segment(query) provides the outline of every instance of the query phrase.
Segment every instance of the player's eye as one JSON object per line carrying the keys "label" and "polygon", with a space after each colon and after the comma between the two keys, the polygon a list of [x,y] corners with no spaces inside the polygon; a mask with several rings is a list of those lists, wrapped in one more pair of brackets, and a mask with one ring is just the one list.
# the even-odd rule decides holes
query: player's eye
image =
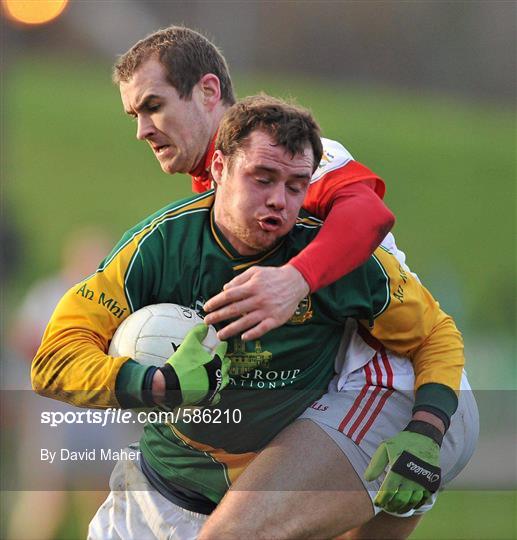
{"label": "player's eye", "polygon": [[287,190],[294,194],[297,194],[301,192],[301,190],[298,186],[294,185],[288,185],[287,188]]}
{"label": "player's eye", "polygon": [[256,179],[258,183],[265,185],[267,185],[271,183],[271,180],[267,178],[261,177],[260,177]]}
{"label": "player's eye", "polygon": [[160,104],[150,104],[152,105],[148,105],[147,108],[148,112],[153,113],[158,112],[161,106]]}

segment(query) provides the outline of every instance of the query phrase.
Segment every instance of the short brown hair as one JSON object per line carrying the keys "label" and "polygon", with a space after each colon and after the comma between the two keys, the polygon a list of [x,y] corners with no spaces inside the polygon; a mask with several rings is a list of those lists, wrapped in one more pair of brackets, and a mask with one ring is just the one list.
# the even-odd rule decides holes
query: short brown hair
{"label": "short brown hair", "polygon": [[220,80],[222,101],[228,105],[233,105],[235,101],[233,88],[226,60],[218,48],[200,33],[185,27],[172,26],[153,33],[137,43],[117,60],[113,70],[113,81],[117,84],[129,81],[142,63],[154,55],[164,67],[168,82],[175,88],[182,99],[190,99],[193,88],[205,74],[211,73],[217,76]]}
{"label": "short brown hair", "polygon": [[245,98],[234,105],[225,112],[221,122],[215,144],[215,149],[220,151],[226,156],[233,157],[237,150],[246,146],[249,134],[256,130],[263,130],[272,137],[276,144],[285,148],[293,155],[303,152],[307,144],[311,145],[314,159],[313,173],[320,163],[323,151],[319,126],[310,111],[294,104],[263,94]]}

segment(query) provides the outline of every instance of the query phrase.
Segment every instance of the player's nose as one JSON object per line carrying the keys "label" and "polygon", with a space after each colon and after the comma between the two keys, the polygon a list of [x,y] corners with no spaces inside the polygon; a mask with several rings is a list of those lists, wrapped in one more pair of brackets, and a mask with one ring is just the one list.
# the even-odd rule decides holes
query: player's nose
{"label": "player's nose", "polygon": [[276,209],[277,210],[281,210],[285,208],[286,204],[286,190],[285,186],[280,183],[274,185],[269,193],[268,200],[268,206]]}
{"label": "player's nose", "polygon": [[137,132],[136,136],[138,140],[145,140],[149,138],[155,132],[155,128],[153,123],[151,119],[142,115],[139,115],[137,121]]}

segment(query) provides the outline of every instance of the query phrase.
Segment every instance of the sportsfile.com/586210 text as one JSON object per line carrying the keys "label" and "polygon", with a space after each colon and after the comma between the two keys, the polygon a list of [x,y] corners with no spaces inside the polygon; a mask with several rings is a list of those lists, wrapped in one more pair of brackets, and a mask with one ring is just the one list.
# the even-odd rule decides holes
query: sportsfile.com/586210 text
{"label": "sportsfile.com/586210 text", "polygon": [[94,424],[104,427],[108,425],[123,424],[168,423],[174,424],[180,422],[198,424],[237,424],[242,422],[242,411],[238,409],[227,409],[192,407],[183,407],[170,411],[133,411],[110,408],[103,410],[63,411],[41,411],[41,424],[46,424],[53,428],[63,424]]}

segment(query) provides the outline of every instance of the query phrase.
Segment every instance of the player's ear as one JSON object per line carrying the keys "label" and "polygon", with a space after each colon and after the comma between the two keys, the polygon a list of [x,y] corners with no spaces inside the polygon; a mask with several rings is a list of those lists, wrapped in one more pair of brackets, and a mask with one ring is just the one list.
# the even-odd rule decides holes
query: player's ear
{"label": "player's ear", "polygon": [[211,169],[212,177],[214,181],[217,185],[220,185],[222,180],[224,171],[227,163],[227,159],[220,150],[216,150],[214,153],[211,164]]}
{"label": "player's ear", "polygon": [[219,79],[216,75],[209,73],[202,76],[198,83],[197,83],[202,94],[203,100],[204,105],[211,109],[221,101],[221,87]]}

